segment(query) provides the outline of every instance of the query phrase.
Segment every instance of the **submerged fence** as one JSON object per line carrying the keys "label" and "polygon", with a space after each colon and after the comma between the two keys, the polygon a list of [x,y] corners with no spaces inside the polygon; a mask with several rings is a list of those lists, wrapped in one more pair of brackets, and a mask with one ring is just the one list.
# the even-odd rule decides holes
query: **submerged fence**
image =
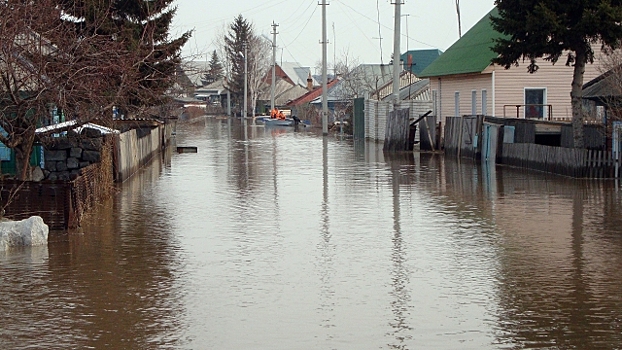
{"label": "submerged fence", "polygon": [[578,178],[620,178],[620,166],[622,163],[622,154],[614,155],[610,152],[592,150],[569,148],[547,146],[534,144],[504,144],[502,151],[502,164],[510,165],[543,171]]}
{"label": "submerged fence", "polygon": [[[371,140],[378,142],[384,142],[386,134],[387,117],[394,109],[394,104],[390,102],[367,99],[364,102],[364,128],[365,138]],[[409,119],[413,120],[433,109],[432,101],[408,100],[401,102],[398,108],[403,110],[408,109],[409,111]]]}
{"label": "submerged fence", "polygon": [[61,230],[78,227],[85,213],[97,203],[111,194],[113,189],[112,142],[112,137],[107,137],[102,148],[102,157],[100,162],[81,169],[80,175],[71,181],[43,181],[39,182],[11,180],[0,180],[0,204],[4,212],[4,217],[15,220],[21,220],[34,215],[41,216],[50,229]]}
{"label": "submerged fence", "polygon": [[[481,116],[466,116],[464,117],[451,117],[446,119],[444,138],[444,148],[447,155],[470,158],[547,172],[577,178],[621,178],[622,152],[614,153],[604,151],[542,145],[524,141],[531,138],[524,125],[507,125],[484,123],[485,118]],[[490,157],[484,156],[490,154],[495,156]]]}

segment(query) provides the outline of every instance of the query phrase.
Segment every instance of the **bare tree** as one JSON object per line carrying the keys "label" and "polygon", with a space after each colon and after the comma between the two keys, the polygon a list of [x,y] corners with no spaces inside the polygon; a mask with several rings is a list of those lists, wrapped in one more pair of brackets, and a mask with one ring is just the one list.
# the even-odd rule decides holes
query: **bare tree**
{"label": "bare tree", "polygon": [[255,107],[257,104],[258,97],[269,88],[265,80],[267,72],[269,72],[272,64],[271,59],[271,43],[262,37],[252,36],[249,43],[249,50],[248,54],[253,58],[250,60],[249,71],[254,72],[249,75],[248,88],[249,86],[250,104],[252,107],[252,116],[255,117]]}
{"label": "bare tree", "polygon": [[[593,82],[601,87],[596,89],[596,94],[588,97],[593,100],[590,104],[585,100],[583,104],[584,119],[592,123],[597,123],[604,122],[604,132],[607,138],[612,136],[614,122],[622,121],[622,53],[620,50],[611,51],[602,56],[601,66],[599,68],[602,75]],[[605,112],[597,107],[606,108],[606,119],[602,120],[603,115],[598,112],[604,113]]]}
{"label": "bare tree", "polygon": [[[145,25],[133,25],[134,29],[140,28],[140,33],[134,33],[134,39],[122,33],[123,27],[114,28],[111,24],[113,8],[97,3],[88,8],[70,7],[77,12],[69,13],[62,9],[70,1],[50,0],[18,0],[9,2],[0,2],[0,58],[0,125],[4,132],[0,134],[0,142],[15,151],[17,179],[30,180],[31,172],[29,161],[37,127],[50,122],[50,110],[58,110],[68,120],[81,124],[96,119],[106,122],[112,120],[112,106],[119,106],[138,110],[146,108],[156,101],[163,101],[161,94],[174,83],[174,73],[169,74],[168,66],[175,68],[175,56],[180,44],[186,40],[189,32],[175,41],[176,49],[170,48],[167,53],[163,53],[164,47],[156,44],[157,38],[161,37],[163,28],[156,23]],[[174,57],[169,62],[163,63],[161,57]],[[137,45],[137,39],[141,43],[140,49],[131,49]]]}
{"label": "bare tree", "polygon": [[[64,20],[64,14],[53,0],[39,0],[35,2],[23,0],[0,4],[0,51],[0,125],[4,131],[0,136],[0,142],[15,151],[17,178],[27,181],[31,175],[29,160],[37,127],[49,119],[51,108],[58,108],[67,118],[85,122],[109,114],[128,83],[134,79],[133,72],[126,56],[116,48],[118,43],[99,36],[78,36],[73,22]],[[94,21],[95,26],[102,24]]]}

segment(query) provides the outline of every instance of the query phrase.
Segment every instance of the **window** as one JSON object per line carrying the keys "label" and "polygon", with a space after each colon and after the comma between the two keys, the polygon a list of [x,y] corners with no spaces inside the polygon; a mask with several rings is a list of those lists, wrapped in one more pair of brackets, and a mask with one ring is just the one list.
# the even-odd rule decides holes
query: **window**
{"label": "window", "polygon": [[460,92],[455,92],[455,117],[460,117]]}
{"label": "window", "polygon": [[476,90],[472,90],[472,94],[471,109],[471,115],[473,116],[477,115],[477,92]]}
{"label": "window", "polygon": [[530,119],[543,119],[546,101],[546,88],[525,88],[525,118]]}
{"label": "window", "polygon": [[488,116],[487,107],[487,89],[486,91],[485,89],[481,91],[482,105],[482,115],[486,116],[487,114]]}

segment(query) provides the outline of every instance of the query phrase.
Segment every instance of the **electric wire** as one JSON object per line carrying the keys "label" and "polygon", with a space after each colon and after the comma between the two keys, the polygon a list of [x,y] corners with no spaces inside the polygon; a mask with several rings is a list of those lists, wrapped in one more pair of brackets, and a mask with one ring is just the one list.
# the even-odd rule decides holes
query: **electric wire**
{"label": "electric wire", "polygon": [[309,0],[303,0],[295,11],[293,11],[289,17],[280,21],[282,23],[289,23],[288,21],[294,17],[294,16],[298,16],[299,17],[305,14],[313,4],[313,1],[309,1],[309,5],[307,7],[303,12],[299,14],[298,11],[304,4],[304,3],[308,1]]}
{"label": "electric wire", "polygon": [[[352,11],[363,17],[368,20],[372,21],[373,23],[377,23],[377,21],[362,13],[350,6],[341,1],[335,1],[337,2],[348,8]],[[425,45],[431,47],[435,47],[435,46],[415,39],[411,38],[410,39],[423,45]],[[382,27],[386,28],[387,29],[392,30],[394,29],[390,27],[381,23],[379,23]],[[405,36],[403,33],[400,35]]]}
{"label": "electric wire", "polygon": [[306,28],[308,24],[317,10],[317,7],[316,7],[309,17],[309,18],[304,25],[301,30],[296,36],[293,40],[292,40],[286,45],[285,46],[291,45],[292,43],[296,42],[296,41],[304,31]]}

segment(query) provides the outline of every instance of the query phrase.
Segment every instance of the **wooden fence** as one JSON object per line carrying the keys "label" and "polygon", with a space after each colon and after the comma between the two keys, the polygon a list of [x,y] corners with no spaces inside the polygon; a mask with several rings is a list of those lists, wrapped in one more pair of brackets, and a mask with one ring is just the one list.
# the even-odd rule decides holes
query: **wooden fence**
{"label": "wooden fence", "polygon": [[446,117],[444,132],[444,145],[445,153],[459,157],[467,157],[476,159],[480,159],[481,151],[480,145],[484,116],[466,116],[464,117]]}
{"label": "wooden fence", "polygon": [[[493,158],[497,163],[531,169],[577,178],[621,178],[622,152],[618,154],[592,149],[578,149],[566,147],[558,147],[535,144],[535,126],[530,123],[517,124],[510,122],[502,121],[498,127],[513,128],[513,136],[509,142],[500,137],[497,145],[493,145],[495,157]],[[484,146],[481,142],[484,138],[483,116],[466,116],[464,117],[447,117],[444,131],[444,150],[447,155],[463,158],[481,159]],[[594,141],[593,145],[597,145],[598,129],[594,128]],[[499,122],[498,118],[488,118],[484,118],[493,122]],[[525,142],[533,139],[533,142]]]}
{"label": "wooden fence", "polygon": [[618,154],[617,157],[613,157],[611,152],[593,150],[569,148],[547,146],[534,144],[503,144],[502,153],[502,159],[501,163],[514,166],[532,169],[577,178],[596,178],[600,179],[609,178],[620,178],[620,166],[622,163],[622,154]]}
{"label": "wooden fence", "polygon": [[50,229],[61,230],[78,227],[85,213],[104,198],[112,194],[113,188],[112,146],[113,142],[112,137],[106,137],[101,153],[102,157],[100,162],[81,169],[80,176],[71,181],[54,181],[28,182],[13,180],[0,180],[0,204],[4,212],[4,217],[14,220],[21,220],[34,215],[41,216]]}
{"label": "wooden fence", "polygon": [[[381,142],[385,141],[387,117],[394,109],[394,103],[367,99],[364,103],[364,126],[365,138],[377,142]],[[400,101],[399,109],[409,109],[409,119],[412,120],[416,119],[433,108],[433,105],[431,101],[410,100]]]}

